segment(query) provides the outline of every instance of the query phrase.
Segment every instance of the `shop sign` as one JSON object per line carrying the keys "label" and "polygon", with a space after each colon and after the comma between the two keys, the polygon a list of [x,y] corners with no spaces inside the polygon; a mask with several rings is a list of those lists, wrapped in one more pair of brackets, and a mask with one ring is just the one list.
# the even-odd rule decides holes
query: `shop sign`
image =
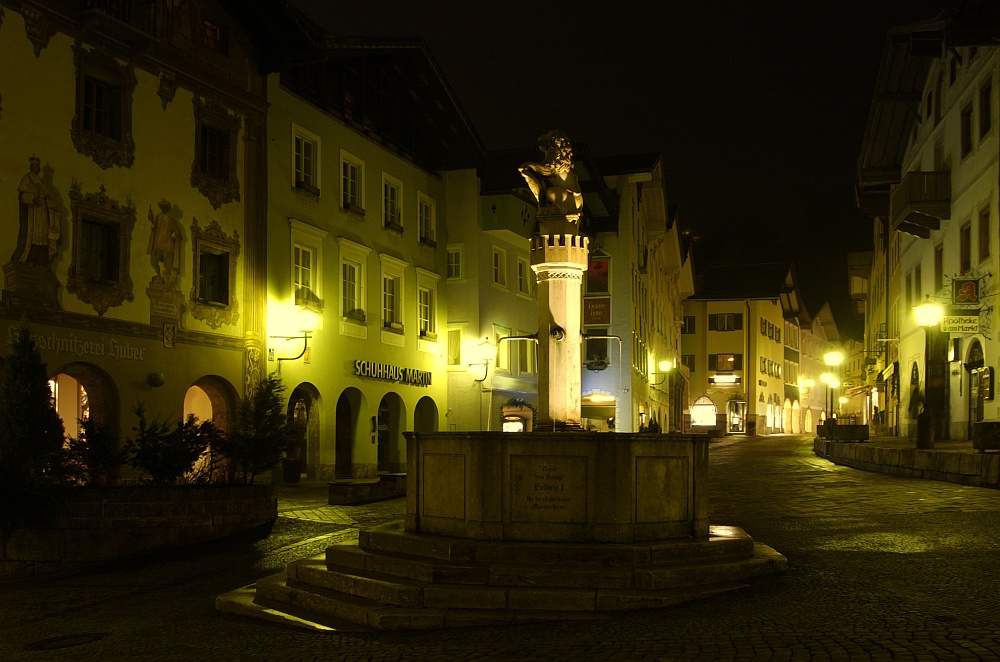
{"label": "shop sign", "polygon": [[610,297],[599,297],[597,298],[584,298],[583,324],[589,326],[596,325],[611,325],[611,312]]}
{"label": "shop sign", "polygon": [[953,280],[952,299],[952,303],[956,305],[967,305],[978,304],[980,300],[980,279],[962,279],[958,278]]}
{"label": "shop sign", "polygon": [[[146,357],[146,349],[129,342],[107,337],[98,339],[81,338],[74,334],[45,333],[41,334],[33,334],[32,338],[39,351],[65,354],[69,354],[78,358],[92,357],[131,361],[144,361]],[[11,324],[8,328],[9,343],[14,343],[20,327]]]}
{"label": "shop sign", "polygon": [[405,368],[388,364],[357,360],[354,363],[354,375],[358,376],[397,382],[419,386],[430,386],[433,373],[412,368]]}
{"label": "shop sign", "polygon": [[941,326],[941,331],[948,333],[979,333],[979,315],[947,315],[942,317]]}

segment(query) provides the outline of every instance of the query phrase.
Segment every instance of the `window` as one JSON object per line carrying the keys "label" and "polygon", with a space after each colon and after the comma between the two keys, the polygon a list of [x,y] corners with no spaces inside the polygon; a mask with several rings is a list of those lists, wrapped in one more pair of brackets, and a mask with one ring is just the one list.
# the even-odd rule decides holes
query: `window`
{"label": "window", "polygon": [[317,195],[320,193],[320,137],[292,123],[292,140],[293,186],[297,189]]}
{"label": "window", "polygon": [[437,353],[437,311],[436,307],[437,297],[437,285],[440,278],[439,274],[420,267],[415,267],[417,290],[417,318],[419,338],[418,349]]}
{"label": "window", "polygon": [[987,81],[981,88],[979,94],[979,137],[981,139],[987,135],[991,129],[992,123],[992,110],[991,106],[992,92],[991,82]]}
{"label": "window", "polygon": [[[610,365],[609,346],[609,339],[605,338],[587,338],[585,342],[585,364],[595,364],[595,367],[599,365],[605,367]],[[588,328],[584,332],[589,336],[608,336],[608,328]]]}
{"label": "window", "polygon": [[215,22],[203,18],[202,25],[202,29],[203,45],[208,48],[224,55],[228,53],[228,33],[226,29]]}
{"label": "window", "polygon": [[220,105],[203,101],[196,97],[193,102],[196,122],[195,139],[195,160],[192,168],[191,183],[207,197],[215,210],[227,202],[239,201],[239,183],[237,177],[237,153],[236,146],[241,120],[239,116],[232,114]]}
{"label": "window", "polygon": [[447,362],[448,366],[458,366],[462,365],[462,328],[449,328],[448,333]]}
{"label": "window", "polygon": [[990,207],[986,206],[980,210],[978,222],[979,240],[979,258],[982,262],[990,257]]}
{"label": "window", "polygon": [[404,328],[404,276],[408,263],[384,253],[378,253],[381,265],[381,301],[382,305],[381,318],[381,341],[402,347]]}
{"label": "window", "polygon": [[[530,340],[517,340],[516,343],[518,355],[518,370],[521,375],[531,375],[535,373],[535,343]],[[523,336],[530,335],[528,331],[520,331],[518,335]]]}
{"label": "window", "polygon": [[367,338],[366,319],[366,262],[371,249],[342,237],[338,237],[338,244],[340,257],[339,270],[341,279],[340,292],[340,334],[363,339]]}
{"label": "window", "polygon": [[921,265],[917,264],[914,271],[914,281],[915,299],[918,303],[923,300],[922,283],[922,272]]}
{"label": "window", "polygon": [[968,222],[960,228],[960,258],[959,270],[961,274],[965,274],[969,272],[971,268],[971,226]]}
{"label": "window", "polygon": [[960,133],[961,155],[964,157],[971,153],[973,145],[972,142],[972,107],[970,103],[962,109],[960,117]]}
{"label": "window", "polygon": [[342,184],[341,191],[342,195],[341,204],[344,209],[363,217],[365,212],[363,195],[364,187],[364,162],[341,149],[341,170]]}
{"label": "window", "polygon": [[727,371],[742,370],[742,354],[710,354],[708,357],[708,369],[718,371]]}
{"label": "window", "polygon": [[74,60],[76,71],[76,100],[75,115],[71,129],[71,137],[78,152],[93,159],[100,167],[106,169],[112,166],[130,167],[134,161],[134,142],[132,138],[132,98],[136,80],[133,70],[129,65],[122,65],[113,57],[100,51],[89,51],[78,44],[73,46]]}
{"label": "window", "polygon": [[401,182],[384,173],[383,174],[383,226],[388,229],[401,233],[403,232],[401,209],[400,207],[402,186]]}
{"label": "window", "polygon": [[742,313],[717,313],[709,316],[709,331],[725,331],[738,330],[742,329]]}
{"label": "window", "polygon": [[943,261],[943,254],[944,252],[943,245],[939,244],[934,248],[934,283],[933,287],[935,292],[940,292],[943,287],[944,282]]}
{"label": "window", "polygon": [[235,232],[233,239],[227,236],[217,222],[213,220],[206,229],[202,230],[198,224],[197,219],[193,219],[191,230],[195,275],[190,307],[192,316],[203,321],[214,330],[223,324],[235,324],[239,318],[234,291],[236,275],[236,262],[240,247]]}
{"label": "window", "polygon": [[494,336],[497,344],[496,357],[496,370],[499,372],[505,372],[509,373],[511,368],[509,350],[510,342],[503,341],[502,339],[511,336],[510,328],[494,324],[493,327]]}
{"label": "window", "polygon": [[317,311],[322,310],[322,295],[321,291],[322,275],[322,242],[327,233],[323,230],[297,220],[289,218],[291,245],[291,270],[292,297],[296,305],[308,307]]}
{"label": "window", "polygon": [[493,283],[506,289],[507,285],[506,252],[503,248],[493,247],[492,261],[493,267]]}
{"label": "window", "polygon": [[759,371],[763,374],[767,374],[767,368],[769,361],[764,357],[759,357]]}
{"label": "window", "polygon": [[695,334],[695,316],[684,316],[681,331],[682,334]]}
{"label": "window", "polygon": [[135,208],[131,205],[119,205],[118,201],[109,198],[103,188],[100,193],[84,194],[77,183],[70,188],[73,228],[71,262],[66,283],[67,291],[76,295],[80,300],[93,306],[96,312],[102,314],[112,307],[133,300],[132,281],[130,276],[129,251],[132,230],[135,222]]}
{"label": "window", "polygon": [[913,304],[912,291],[912,274],[907,274],[905,278],[905,285],[906,307],[908,310],[912,308]]}
{"label": "window", "polygon": [[418,288],[418,330],[421,337],[435,337],[434,310],[433,292],[429,289],[425,288]]}
{"label": "window", "polygon": [[695,355],[681,355],[681,364],[688,368],[689,373],[695,373]]}
{"label": "window", "polygon": [[418,192],[418,206],[417,210],[418,222],[418,239],[419,243],[436,248],[436,204],[432,199],[423,194]]}
{"label": "window", "polygon": [[464,278],[463,263],[463,246],[459,245],[449,245],[447,249],[447,278],[453,280]]}
{"label": "window", "polygon": [[531,271],[528,259],[517,257],[517,285],[519,294],[531,296]]}

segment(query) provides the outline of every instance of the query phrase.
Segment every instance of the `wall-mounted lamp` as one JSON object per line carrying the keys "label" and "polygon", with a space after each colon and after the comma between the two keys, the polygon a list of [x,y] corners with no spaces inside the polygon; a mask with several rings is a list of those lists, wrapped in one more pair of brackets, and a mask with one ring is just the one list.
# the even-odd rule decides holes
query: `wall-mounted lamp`
{"label": "wall-mounted lamp", "polygon": [[280,374],[282,361],[293,361],[302,358],[306,353],[308,349],[308,341],[317,324],[319,317],[315,311],[305,308],[299,308],[293,316],[293,322],[297,328],[301,329],[300,335],[276,335],[268,336],[272,339],[297,340],[302,340],[303,344],[302,351],[297,355],[293,357],[279,357],[277,360],[278,364],[277,371]]}
{"label": "wall-mounted lamp", "polygon": [[649,382],[651,386],[657,386],[661,384],[666,380],[674,366],[673,362],[669,360],[661,360],[658,365],[659,371],[657,374],[661,375],[660,380],[653,382],[654,381]]}
{"label": "wall-mounted lamp", "polygon": [[467,373],[473,376],[474,382],[482,384],[487,378],[488,374],[490,359],[486,358],[479,362],[471,363],[467,365]]}

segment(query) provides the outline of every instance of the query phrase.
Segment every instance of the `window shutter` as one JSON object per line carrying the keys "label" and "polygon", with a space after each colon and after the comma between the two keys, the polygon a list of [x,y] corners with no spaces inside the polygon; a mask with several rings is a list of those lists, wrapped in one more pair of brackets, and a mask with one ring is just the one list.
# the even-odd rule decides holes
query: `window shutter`
{"label": "window shutter", "polygon": [[741,354],[734,354],[734,362],[733,369],[734,371],[743,369],[742,361],[743,355]]}
{"label": "window shutter", "polygon": [[743,330],[743,317],[742,313],[735,313],[734,316],[734,330]]}
{"label": "window shutter", "polygon": [[717,314],[713,314],[708,316],[709,330],[712,331],[717,330]]}
{"label": "window shutter", "polygon": [[715,354],[710,354],[708,357],[708,370],[718,370],[717,366],[718,356]]}

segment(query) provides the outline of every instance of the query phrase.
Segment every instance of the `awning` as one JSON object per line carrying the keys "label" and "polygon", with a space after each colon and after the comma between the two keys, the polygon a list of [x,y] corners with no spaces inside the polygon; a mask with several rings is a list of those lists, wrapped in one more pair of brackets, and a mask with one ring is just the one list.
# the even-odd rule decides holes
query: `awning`
{"label": "awning", "polygon": [[844,397],[851,398],[866,394],[868,392],[872,389],[872,386],[866,384],[862,385],[848,389],[844,393]]}

